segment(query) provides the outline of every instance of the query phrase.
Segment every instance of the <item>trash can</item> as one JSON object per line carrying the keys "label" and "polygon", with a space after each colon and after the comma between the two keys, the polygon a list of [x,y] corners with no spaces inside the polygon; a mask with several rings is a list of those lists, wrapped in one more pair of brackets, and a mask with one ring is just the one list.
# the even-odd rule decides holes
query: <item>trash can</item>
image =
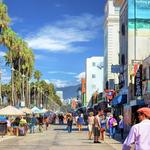
{"label": "trash can", "polygon": [[6,135],[7,131],[7,122],[0,122],[0,135],[2,136]]}

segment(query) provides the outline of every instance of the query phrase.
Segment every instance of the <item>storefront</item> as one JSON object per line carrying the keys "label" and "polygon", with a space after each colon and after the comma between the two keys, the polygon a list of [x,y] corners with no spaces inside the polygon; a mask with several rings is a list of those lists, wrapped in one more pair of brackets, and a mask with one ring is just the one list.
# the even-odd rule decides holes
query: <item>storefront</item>
{"label": "storefront", "polygon": [[131,113],[131,125],[133,125],[139,122],[138,117],[137,110],[142,107],[147,107],[147,104],[145,104],[144,99],[137,99],[139,100],[134,100],[130,101]]}
{"label": "storefront", "polygon": [[116,116],[123,115],[123,104],[126,104],[127,102],[127,95],[125,94],[123,95],[119,95],[115,97],[112,101],[113,114]]}

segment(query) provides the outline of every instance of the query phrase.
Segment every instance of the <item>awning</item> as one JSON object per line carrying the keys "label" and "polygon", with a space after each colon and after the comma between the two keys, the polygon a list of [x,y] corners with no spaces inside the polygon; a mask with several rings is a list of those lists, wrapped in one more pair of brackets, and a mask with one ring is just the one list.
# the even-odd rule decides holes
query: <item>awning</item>
{"label": "awning", "polygon": [[112,101],[112,106],[117,106],[115,105],[123,104],[127,103],[127,95],[119,95],[115,97],[114,97]]}

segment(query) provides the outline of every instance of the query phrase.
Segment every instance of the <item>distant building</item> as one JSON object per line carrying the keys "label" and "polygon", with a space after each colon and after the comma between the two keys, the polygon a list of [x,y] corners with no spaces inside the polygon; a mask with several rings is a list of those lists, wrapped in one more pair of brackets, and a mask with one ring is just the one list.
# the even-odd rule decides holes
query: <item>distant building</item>
{"label": "distant building", "polygon": [[82,105],[85,106],[86,104],[86,80],[87,79],[83,78],[81,80],[81,90],[82,98],[81,96],[82,101]]}
{"label": "distant building", "polygon": [[104,30],[104,89],[114,89],[114,85],[117,84],[118,84],[118,78],[117,74],[111,73],[111,66],[114,65],[118,65],[119,63],[119,16],[120,6],[114,6],[113,0],[107,0],[107,2],[105,6],[105,13]]}
{"label": "distant building", "polygon": [[88,103],[92,97],[92,96],[96,91],[100,93],[101,92],[103,92],[103,57],[98,57],[94,56],[96,57],[87,58],[86,63],[86,106]]}
{"label": "distant building", "polygon": [[63,91],[56,91],[56,95],[60,97],[61,102],[63,102],[64,98],[63,100]]}

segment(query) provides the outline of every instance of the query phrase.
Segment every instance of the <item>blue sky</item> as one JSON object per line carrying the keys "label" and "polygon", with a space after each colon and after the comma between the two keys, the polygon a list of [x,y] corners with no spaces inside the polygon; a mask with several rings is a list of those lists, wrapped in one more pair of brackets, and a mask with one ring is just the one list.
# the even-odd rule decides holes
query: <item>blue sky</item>
{"label": "blue sky", "polygon": [[[80,82],[80,78],[85,70],[85,61],[87,57],[98,56],[103,56],[104,51],[103,40],[103,31],[104,9],[105,0],[12,0],[4,0],[4,1],[8,7],[9,16],[11,17],[12,21],[11,26],[15,32],[25,40],[27,41],[29,46],[33,49],[33,53],[35,54],[35,69],[42,71],[42,79],[48,82],[53,82],[57,87],[65,86],[74,85]],[[10,78],[6,68],[4,66],[3,70],[2,81]],[[5,50],[2,51],[0,53],[1,56]]]}

